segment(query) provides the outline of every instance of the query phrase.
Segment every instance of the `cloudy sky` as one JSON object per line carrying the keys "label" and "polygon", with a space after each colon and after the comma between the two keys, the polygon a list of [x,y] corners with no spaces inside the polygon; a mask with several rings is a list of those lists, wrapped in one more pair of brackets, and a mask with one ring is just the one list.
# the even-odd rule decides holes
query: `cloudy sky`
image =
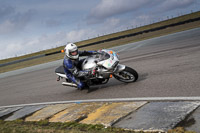
{"label": "cloudy sky", "polygon": [[42,50],[52,48],[66,44],[68,42],[74,42],[107,34],[124,30],[128,28],[133,28],[137,26],[144,25],[161,20],[165,20],[168,17],[175,17],[182,14],[186,14],[191,12],[191,9],[194,12],[200,10],[200,0],[0,0],[0,59],[4,59]]}

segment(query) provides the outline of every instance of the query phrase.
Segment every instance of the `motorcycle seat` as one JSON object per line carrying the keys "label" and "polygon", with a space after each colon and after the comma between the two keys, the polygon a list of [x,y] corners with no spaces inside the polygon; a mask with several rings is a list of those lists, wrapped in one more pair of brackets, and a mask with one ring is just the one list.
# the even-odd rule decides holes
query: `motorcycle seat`
{"label": "motorcycle seat", "polygon": [[55,73],[58,73],[65,74],[64,69],[64,67],[62,66],[58,66],[60,67],[56,68]]}

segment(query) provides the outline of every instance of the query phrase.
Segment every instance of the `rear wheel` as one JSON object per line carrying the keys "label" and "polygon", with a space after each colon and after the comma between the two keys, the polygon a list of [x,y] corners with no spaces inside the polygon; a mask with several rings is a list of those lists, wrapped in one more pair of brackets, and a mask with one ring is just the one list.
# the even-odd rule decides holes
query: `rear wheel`
{"label": "rear wheel", "polygon": [[126,66],[124,70],[118,73],[113,74],[113,75],[117,80],[128,83],[133,82],[135,82],[138,78],[138,74],[135,70],[131,68]]}

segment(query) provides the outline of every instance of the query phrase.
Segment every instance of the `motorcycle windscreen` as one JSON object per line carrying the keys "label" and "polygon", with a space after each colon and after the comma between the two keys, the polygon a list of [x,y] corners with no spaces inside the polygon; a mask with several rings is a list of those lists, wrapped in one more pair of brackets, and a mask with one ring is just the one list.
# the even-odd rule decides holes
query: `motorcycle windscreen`
{"label": "motorcycle windscreen", "polygon": [[93,58],[95,58],[97,60],[101,61],[106,60],[110,58],[110,55],[107,53],[103,51],[101,51],[101,53],[94,55],[93,54]]}

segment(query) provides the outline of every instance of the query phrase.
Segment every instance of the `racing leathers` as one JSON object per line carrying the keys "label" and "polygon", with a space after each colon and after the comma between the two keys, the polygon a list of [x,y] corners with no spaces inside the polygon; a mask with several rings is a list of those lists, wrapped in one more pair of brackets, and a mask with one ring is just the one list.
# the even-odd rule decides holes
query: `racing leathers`
{"label": "racing leathers", "polygon": [[[65,57],[63,61],[63,65],[65,73],[69,81],[70,81],[76,84],[78,88],[79,89],[83,89],[85,85],[81,82],[80,78],[86,76],[88,76],[90,73],[90,71],[85,71],[81,70],[81,66],[84,60],[85,59],[79,60],[79,58],[77,59],[71,59],[66,56]],[[96,54],[96,51],[78,51],[80,57],[81,56],[87,56],[91,55]]]}

